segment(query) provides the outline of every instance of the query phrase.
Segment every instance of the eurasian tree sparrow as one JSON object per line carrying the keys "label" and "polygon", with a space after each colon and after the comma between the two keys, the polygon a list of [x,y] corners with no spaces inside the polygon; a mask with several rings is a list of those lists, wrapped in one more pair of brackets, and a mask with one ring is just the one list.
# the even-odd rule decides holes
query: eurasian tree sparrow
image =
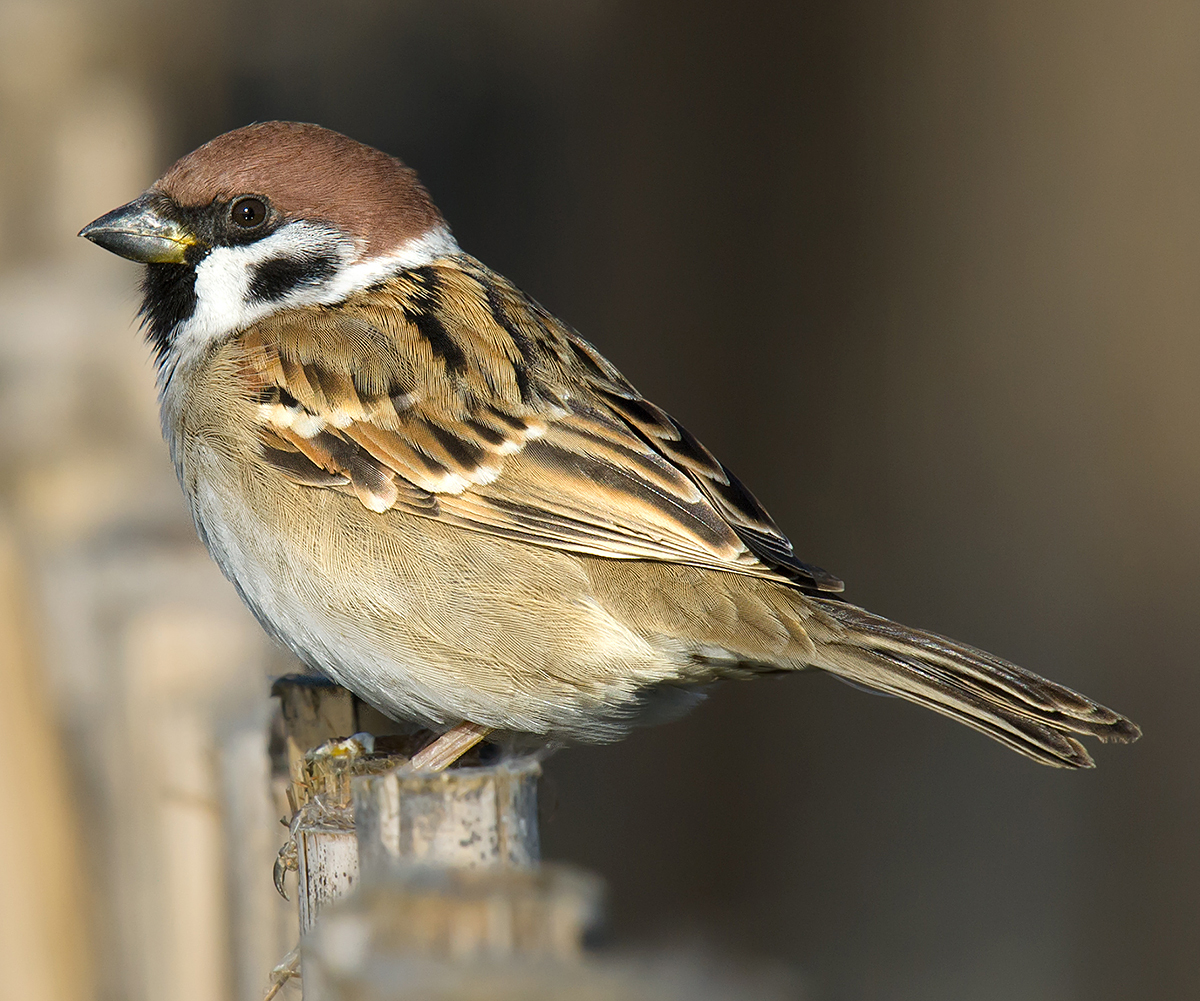
{"label": "eurasian tree sparrow", "polygon": [[715,680],[816,667],[944,713],[1047,765],[1084,768],[1093,762],[1073,733],[1128,743],[1140,735],[1134,723],[1086,698],[975,648],[883,619],[835,597],[843,583],[795,557],[792,545],[750,493],[685,429],[638,393],[597,350],[515,287],[461,250],[416,175],[396,159],[318,126],[270,121],[229,132],[182,158],[142,196],[85,226],[81,236],[146,266],[141,314],[157,360],[163,430],[201,539],[263,626],[305,661],[389,715],[449,731],[418,757],[417,766],[440,767],[490,730],[602,742],[685,709]]}

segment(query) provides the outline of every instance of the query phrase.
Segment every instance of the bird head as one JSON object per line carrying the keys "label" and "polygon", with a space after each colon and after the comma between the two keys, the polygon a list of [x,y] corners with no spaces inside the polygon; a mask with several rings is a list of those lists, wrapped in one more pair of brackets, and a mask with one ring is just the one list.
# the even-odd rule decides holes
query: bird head
{"label": "bird head", "polygon": [[459,251],[445,222],[413,170],[387,154],[317,125],[268,121],[223,134],[179,160],[141,196],[87,224],[79,234],[113,253],[147,265],[141,313],[160,362],[169,360],[171,369],[182,358],[283,308],[337,303],[397,272]]}

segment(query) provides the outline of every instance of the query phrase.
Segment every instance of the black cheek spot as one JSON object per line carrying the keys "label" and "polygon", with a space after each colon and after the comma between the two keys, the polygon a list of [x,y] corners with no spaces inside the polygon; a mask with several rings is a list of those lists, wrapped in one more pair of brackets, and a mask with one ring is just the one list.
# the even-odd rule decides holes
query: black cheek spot
{"label": "black cheek spot", "polygon": [[249,293],[252,298],[266,302],[273,302],[281,300],[299,288],[317,286],[334,275],[337,265],[334,258],[324,255],[279,256],[256,264],[249,286]]}

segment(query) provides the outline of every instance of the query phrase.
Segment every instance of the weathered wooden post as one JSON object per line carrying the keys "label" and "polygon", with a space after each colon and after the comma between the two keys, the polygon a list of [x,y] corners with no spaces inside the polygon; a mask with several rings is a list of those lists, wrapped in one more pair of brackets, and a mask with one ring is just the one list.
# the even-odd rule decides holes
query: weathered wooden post
{"label": "weathered wooden post", "polygon": [[283,718],[289,778],[288,801],[292,811],[289,842],[284,846],[275,868],[275,883],[282,894],[285,872],[294,869],[298,875],[297,898],[300,934],[307,933],[324,903],[347,894],[358,876],[357,846],[354,829],[349,773],[373,748],[373,741],[364,735],[358,739],[355,700],[350,692],[323,679],[293,676],[278,680],[271,691],[279,698]]}
{"label": "weathered wooden post", "polygon": [[519,758],[488,766],[462,766],[439,772],[414,772],[405,764],[382,771],[366,770],[352,778],[360,880],[355,894],[330,909],[304,940],[305,1001],[348,1001],[357,997],[458,996],[444,993],[463,979],[464,970],[495,966],[488,979],[516,967],[528,978],[528,964],[551,966],[535,975],[544,988],[558,977],[557,964],[580,962],[588,932],[599,922],[602,885],[599,878],[566,866],[540,865],[536,794],[541,768],[535,758]]}
{"label": "weathered wooden post", "polygon": [[477,750],[446,771],[414,771],[409,760],[424,740],[417,734],[369,735],[358,731],[369,720],[377,729],[389,724],[345,690],[313,678],[286,678],[274,686],[281,701],[289,764],[292,837],[276,868],[277,886],[289,868],[297,869],[302,952],[278,969],[276,988],[302,964],[304,1001],[637,1001],[780,1001],[797,996],[792,980],[744,976],[698,963],[602,957],[585,948],[600,921],[603,886],[600,878],[569,866],[540,863],[536,786],[542,770],[535,756],[484,764]]}
{"label": "weathered wooden post", "polygon": [[408,997],[425,999],[568,998],[561,988],[580,977],[586,935],[599,919],[601,886],[598,878],[566,866],[467,868],[398,865],[379,881],[365,881],[353,896],[329,909],[304,942],[304,1001],[397,1001]]}
{"label": "weathered wooden post", "polygon": [[352,781],[360,868],[371,877],[385,877],[393,865],[403,862],[463,868],[507,868],[536,866],[540,859],[536,790],[542,768],[534,758],[522,758],[488,767],[466,767],[437,772],[409,772],[403,765],[378,774],[357,775]]}
{"label": "weathered wooden post", "polygon": [[392,863],[409,862],[458,867],[531,867],[539,862],[536,789],[541,770],[535,758],[524,758],[489,766],[460,767],[440,772],[414,772],[407,768],[415,743],[411,735],[390,735],[381,739],[357,730],[367,708],[348,691],[320,678],[292,676],[278,680],[273,689],[281,704],[290,779],[288,795],[292,810],[291,837],[276,868],[276,882],[281,891],[286,870],[297,870],[301,935],[309,931],[323,905],[350,892],[363,868],[380,878]]}

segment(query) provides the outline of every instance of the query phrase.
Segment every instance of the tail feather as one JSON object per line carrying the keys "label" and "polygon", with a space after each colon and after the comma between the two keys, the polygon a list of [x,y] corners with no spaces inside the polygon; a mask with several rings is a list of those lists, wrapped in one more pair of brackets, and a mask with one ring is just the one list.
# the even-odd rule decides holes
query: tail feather
{"label": "tail feather", "polygon": [[813,636],[818,651],[815,665],[861,686],[898,696],[947,715],[1046,765],[1069,768],[1094,767],[1090,756],[1073,734],[1092,736],[1104,741],[1133,742],[1142,731],[1126,718],[1073,691],[983,651],[937,635],[906,627],[846,603],[810,597],[808,601],[821,612],[828,634]]}

